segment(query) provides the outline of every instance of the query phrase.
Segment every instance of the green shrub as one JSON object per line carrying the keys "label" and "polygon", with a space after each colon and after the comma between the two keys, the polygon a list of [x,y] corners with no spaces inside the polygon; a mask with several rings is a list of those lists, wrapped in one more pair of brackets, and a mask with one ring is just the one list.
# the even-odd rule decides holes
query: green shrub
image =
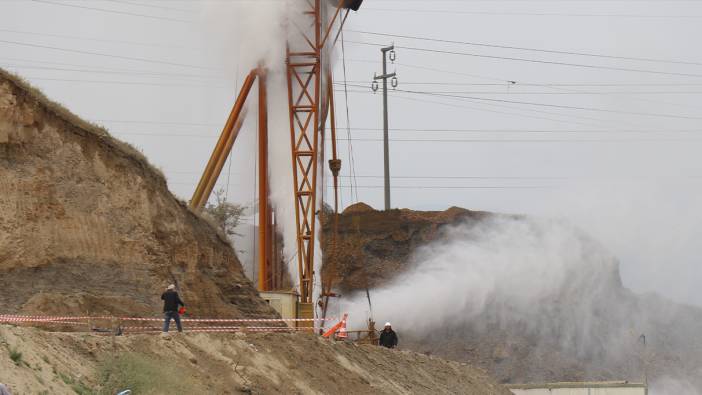
{"label": "green shrub", "polygon": [[135,394],[192,394],[197,392],[190,378],[176,365],[167,361],[160,361],[144,355],[135,353],[126,353],[105,361],[101,364],[100,373],[101,390],[98,394],[113,394],[121,390],[130,389]]}
{"label": "green shrub", "polygon": [[23,356],[21,352],[20,352],[16,349],[10,349],[9,351],[11,360],[17,365],[19,366],[22,362],[22,358]]}

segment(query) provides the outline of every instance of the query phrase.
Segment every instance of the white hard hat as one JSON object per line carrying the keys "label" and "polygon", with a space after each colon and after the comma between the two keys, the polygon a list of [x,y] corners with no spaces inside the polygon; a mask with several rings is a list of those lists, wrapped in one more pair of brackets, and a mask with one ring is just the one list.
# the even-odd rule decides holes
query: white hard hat
{"label": "white hard hat", "polygon": [[177,287],[173,284],[171,284],[166,288],[169,290],[173,290]]}
{"label": "white hard hat", "polygon": [[392,326],[390,322],[386,322],[385,325],[385,327],[389,327]]}

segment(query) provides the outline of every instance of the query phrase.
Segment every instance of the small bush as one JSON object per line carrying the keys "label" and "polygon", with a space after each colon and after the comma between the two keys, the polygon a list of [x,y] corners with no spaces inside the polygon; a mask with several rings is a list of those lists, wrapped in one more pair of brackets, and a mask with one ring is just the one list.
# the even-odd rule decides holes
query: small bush
{"label": "small bush", "polygon": [[135,394],[190,394],[197,393],[195,386],[177,365],[165,361],[161,361],[136,353],[129,353],[115,357],[103,362],[100,368],[100,375],[101,389],[99,394],[113,394],[121,390],[130,389]]}
{"label": "small bush", "polygon": [[58,373],[58,375],[63,382],[68,385],[73,385],[75,382],[75,380],[71,377],[62,373]]}
{"label": "small bush", "polygon": [[22,362],[22,358],[23,356],[21,352],[20,352],[16,349],[10,349],[9,351],[9,355],[11,359],[15,364],[19,366]]}

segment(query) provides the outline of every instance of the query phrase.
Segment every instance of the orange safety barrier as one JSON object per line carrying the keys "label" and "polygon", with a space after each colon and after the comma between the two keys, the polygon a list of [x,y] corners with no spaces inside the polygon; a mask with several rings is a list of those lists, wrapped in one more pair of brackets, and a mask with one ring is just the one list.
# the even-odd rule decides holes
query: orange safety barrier
{"label": "orange safety barrier", "polygon": [[339,338],[346,338],[347,336],[346,323],[348,315],[349,314],[344,314],[344,315],[341,321],[332,327],[326,332],[322,335],[323,337],[328,338],[333,334],[337,332],[338,330],[339,334],[336,336]]}

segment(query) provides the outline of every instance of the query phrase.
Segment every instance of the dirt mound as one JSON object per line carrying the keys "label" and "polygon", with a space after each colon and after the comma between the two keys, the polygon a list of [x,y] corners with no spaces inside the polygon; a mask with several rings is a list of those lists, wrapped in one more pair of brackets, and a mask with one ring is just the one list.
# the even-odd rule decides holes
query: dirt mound
{"label": "dirt mound", "polygon": [[366,212],[371,212],[376,210],[371,207],[371,206],[362,202],[361,202],[354,204],[347,207],[343,212],[345,214],[361,213]]}
{"label": "dirt mound", "polygon": [[275,316],[242,273],[241,266],[231,246],[211,225],[193,213],[170,193],[162,174],[149,165],[145,158],[130,146],[111,137],[105,130],[83,121],[9,74],[0,71],[0,287],[0,304],[4,312],[13,313],[154,315],[160,311],[160,294],[168,283],[176,283],[194,316]]}
{"label": "dirt mound", "polygon": [[452,208],[446,211],[420,212],[406,209],[385,211],[350,209],[354,207],[371,207],[361,202],[345,210],[338,218],[338,236],[335,240],[336,246],[332,246],[335,221],[333,215],[325,216],[322,221],[323,233],[321,242],[325,257],[324,276],[330,275],[339,280],[335,283],[341,292],[348,292],[381,286],[403,271],[411,253],[418,247],[436,239],[440,234],[440,229],[445,226],[458,223],[466,219],[478,220],[491,214],[458,208]]}
{"label": "dirt mound", "polygon": [[331,342],[314,336],[301,334],[188,334],[169,337],[142,335],[115,338],[115,343],[108,337],[73,334],[49,333],[32,329],[0,326],[0,381],[8,384],[17,393],[73,394],[78,393],[113,394],[128,387],[136,394],[216,394],[251,393],[317,394],[322,393],[370,394],[437,394],[508,395],[509,391],[495,382],[482,371],[463,364],[411,352],[389,350],[375,346]]}
{"label": "dirt mound", "polygon": [[[568,272],[562,288],[555,288],[554,294],[546,294],[525,310],[507,303],[496,294],[488,294],[481,314],[462,320],[449,320],[436,324],[426,323],[428,330],[411,332],[407,327],[401,335],[403,345],[411,349],[469,363],[484,368],[505,383],[604,380],[641,381],[646,368],[652,381],[669,377],[684,378],[697,388],[702,388],[702,352],[702,309],[673,303],[655,295],[638,295],[625,288],[619,276],[618,262],[602,251],[598,243],[586,241],[575,244],[582,247],[583,265],[572,268],[583,272]],[[369,288],[384,297],[401,297],[386,291],[399,284],[416,284],[417,276],[409,277],[410,268],[418,268],[413,273],[431,277],[437,273],[428,271],[414,257],[433,251],[454,251],[449,247],[451,229],[477,228],[498,218],[508,218],[514,223],[531,223],[527,217],[509,216],[453,208],[443,212],[413,212],[409,210],[379,211],[339,215],[335,250],[331,245],[334,228],[330,218],[324,225],[325,266],[329,262],[337,282],[337,289],[348,299],[354,299],[354,293]],[[459,301],[472,294],[467,289],[452,289],[453,300]],[[510,250],[510,245],[489,244],[491,251]],[[393,306],[405,308],[412,303],[406,300],[398,300]],[[588,237],[574,232],[566,236],[568,240]],[[472,257],[460,256],[455,261],[467,265]],[[458,245],[468,248],[475,240],[468,238]],[[451,314],[461,317],[470,313],[457,310]],[[451,305],[436,305],[437,310],[452,309]],[[416,313],[411,310],[396,313],[410,315]],[[641,333],[646,337],[646,349],[642,344]],[[519,260],[520,256],[507,255],[511,259]],[[609,261],[598,261],[601,256]]]}

